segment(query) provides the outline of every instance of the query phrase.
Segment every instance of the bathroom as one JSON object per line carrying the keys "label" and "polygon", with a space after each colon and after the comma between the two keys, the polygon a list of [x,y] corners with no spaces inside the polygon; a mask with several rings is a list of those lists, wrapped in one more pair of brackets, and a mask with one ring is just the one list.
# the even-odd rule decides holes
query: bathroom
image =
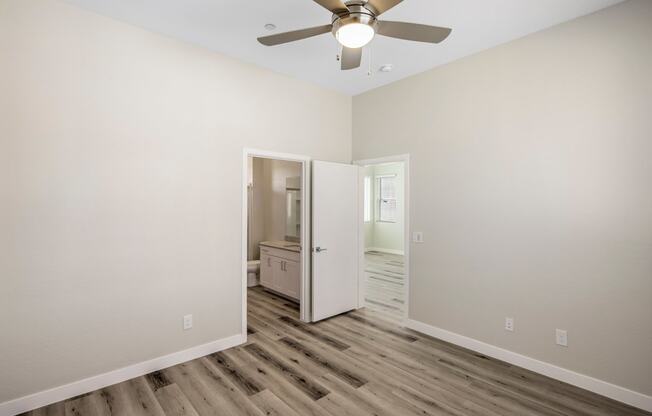
{"label": "bathroom", "polygon": [[301,297],[301,284],[302,266],[301,262],[302,208],[302,164],[298,162],[258,157],[248,157],[247,212],[247,285],[249,294],[258,296],[277,295],[299,306]]}

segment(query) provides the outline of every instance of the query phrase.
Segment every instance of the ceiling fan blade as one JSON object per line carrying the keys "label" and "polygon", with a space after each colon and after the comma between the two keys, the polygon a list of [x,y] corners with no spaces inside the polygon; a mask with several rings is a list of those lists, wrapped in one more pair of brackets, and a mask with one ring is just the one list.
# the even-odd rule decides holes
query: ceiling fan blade
{"label": "ceiling fan blade", "polygon": [[332,29],[332,25],[327,25],[303,29],[287,32],[261,37],[257,39],[261,44],[268,46],[272,46],[286,43],[304,39],[330,32]]}
{"label": "ceiling fan blade", "polygon": [[449,28],[440,27],[404,22],[384,21],[380,21],[378,25],[378,34],[385,36],[407,40],[431,43],[439,43],[448,37],[452,30]]}
{"label": "ceiling fan blade", "polygon": [[354,69],[359,67],[361,63],[362,53],[362,48],[351,48],[343,47],[341,57],[341,70],[347,70]]}
{"label": "ceiling fan blade", "polygon": [[385,12],[394,7],[404,0],[368,0],[367,5],[372,7],[376,13],[376,17],[377,16]]}
{"label": "ceiling fan blade", "polygon": [[323,7],[335,14],[339,14],[344,13],[349,11],[347,7],[342,0],[312,0],[314,1]]}

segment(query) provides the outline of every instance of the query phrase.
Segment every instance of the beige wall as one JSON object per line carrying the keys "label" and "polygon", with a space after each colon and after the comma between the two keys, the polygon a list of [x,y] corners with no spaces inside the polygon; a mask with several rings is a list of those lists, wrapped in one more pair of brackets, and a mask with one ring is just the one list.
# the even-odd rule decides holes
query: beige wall
{"label": "beige wall", "polygon": [[[424,232],[425,243],[411,246],[410,318],[430,324],[650,395],[652,391],[652,123],[652,1],[634,0],[479,54],[354,98],[354,159],[361,159],[407,153],[411,154],[411,229]],[[569,348],[555,346],[554,328],[568,329]],[[510,334],[503,329],[505,316],[515,317],[516,332]]]}
{"label": "beige wall", "polygon": [[263,159],[263,180],[264,194],[263,207],[265,220],[264,221],[264,240],[268,241],[273,240],[277,240],[284,241],[286,237],[286,210],[287,206],[286,193],[286,179],[289,177],[301,177],[301,163],[297,162],[267,159]]}
{"label": "beige wall", "polygon": [[[350,98],[50,0],[1,0],[0,5],[0,385],[0,402],[232,335],[240,333],[242,148],[249,147],[301,154],[332,161],[351,161],[351,102]],[[182,332],[182,315],[194,314],[194,329]]]}
{"label": "beige wall", "polygon": [[248,245],[248,260],[260,260],[260,254],[259,243],[265,240],[265,186],[263,185],[265,181],[263,165],[265,160],[260,158],[249,157],[250,173],[250,186],[248,190],[248,210],[250,210],[248,221],[249,244]]}
{"label": "beige wall", "polygon": [[248,260],[260,260],[260,255],[259,243],[263,241],[279,240],[283,241],[286,237],[286,177],[300,177],[302,164],[298,162],[287,161],[255,157],[249,157],[250,179],[253,185],[249,190],[251,199],[249,201],[251,212],[248,225],[249,237]]}

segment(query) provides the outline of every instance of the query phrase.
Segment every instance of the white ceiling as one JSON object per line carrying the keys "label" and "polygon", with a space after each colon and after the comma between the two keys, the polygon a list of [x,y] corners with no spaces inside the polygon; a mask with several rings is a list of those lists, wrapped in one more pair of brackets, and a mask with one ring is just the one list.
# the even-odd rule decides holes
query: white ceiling
{"label": "white ceiling", "polygon": [[[357,70],[341,71],[335,55],[339,52],[338,44],[331,34],[273,47],[262,46],[255,40],[258,36],[330,23],[331,13],[310,0],[67,0],[69,3],[160,33],[205,47],[209,49],[332,89],[353,95],[378,87],[497,45],[618,3],[623,0],[407,0],[382,15],[380,19],[406,21],[454,28],[452,34],[443,43],[436,45],[405,41],[378,36],[365,49],[362,66]],[[390,73],[380,73],[377,68],[386,63],[392,63],[395,69]],[[272,33],[264,29],[265,23],[274,23],[278,28]],[[369,77],[368,72],[370,61],[373,74]]]}

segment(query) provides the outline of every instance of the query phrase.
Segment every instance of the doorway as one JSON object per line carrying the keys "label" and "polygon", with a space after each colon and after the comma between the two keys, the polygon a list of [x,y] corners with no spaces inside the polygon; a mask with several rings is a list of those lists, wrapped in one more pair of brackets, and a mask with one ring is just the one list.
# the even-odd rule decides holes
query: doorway
{"label": "doorway", "polygon": [[[290,301],[298,301],[300,305],[299,319],[304,322],[316,322],[360,307],[360,226],[361,222],[359,217],[360,193],[359,175],[362,169],[359,165],[312,160],[309,157],[250,149],[243,151],[242,220],[242,332],[247,335],[247,294],[252,293],[252,304],[257,303],[259,312],[266,309],[260,296],[269,293],[273,296],[283,296]],[[287,214],[282,229],[287,234],[274,241],[263,241],[250,234],[252,227],[250,217],[256,215],[248,209],[255,205],[250,188],[250,178],[255,181],[255,162],[261,158],[266,163],[285,165],[288,161],[300,167],[301,176],[291,175],[283,178],[285,198],[283,202]],[[277,283],[281,273],[286,277],[300,272],[299,293]],[[260,276],[249,276],[249,261],[255,261],[256,246],[258,247]],[[248,282],[253,282],[258,289],[248,289]],[[285,250],[281,253],[266,252]],[[264,275],[267,271],[267,277],[272,276],[269,281]],[[298,208],[292,212],[290,206]]]}
{"label": "doorway", "polygon": [[242,332],[246,335],[248,326],[248,304],[250,299],[253,306],[258,302],[262,308],[267,298],[283,299],[289,307],[296,307],[298,318],[306,323],[310,321],[310,218],[309,214],[310,200],[310,174],[308,157],[245,148],[243,154],[242,195]]}
{"label": "doorway", "polygon": [[409,208],[409,156],[394,156],[380,159],[356,161],[361,168],[360,176],[361,196],[361,220],[360,239],[359,306],[373,311],[387,320],[402,325],[408,316],[409,293],[408,289],[409,249],[409,222],[408,218]]}

